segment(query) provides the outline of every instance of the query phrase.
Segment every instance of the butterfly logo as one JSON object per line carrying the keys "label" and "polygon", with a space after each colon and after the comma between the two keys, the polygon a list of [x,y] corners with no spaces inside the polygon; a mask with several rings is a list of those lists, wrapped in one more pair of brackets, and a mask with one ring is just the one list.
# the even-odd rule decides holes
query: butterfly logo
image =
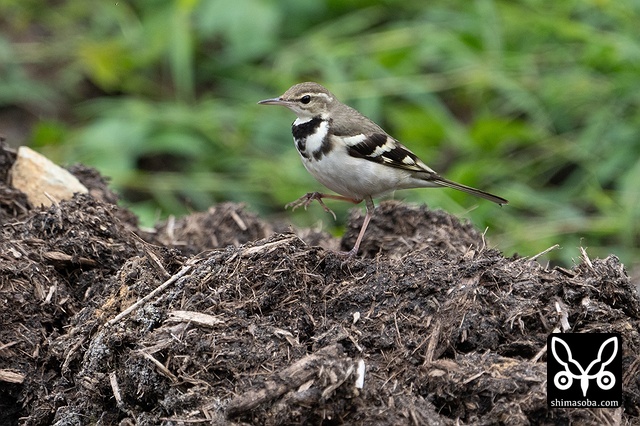
{"label": "butterfly logo", "polygon": [[[613,373],[604,369],[614,360],[618,350],[618,338],[612,337],[603,342],[600,347],[598,353],[597,358],[593,361],[585,368],[577,361],[573,357],[571,350],[565,341],[555,336],[551,340],[551,351],[556,361],[564,367],[564,371],[558,372],[554,377],[554,384],[557,389],[564,390],[569,389],[572,385],[574,379],[579,380],[583,395],[585,398],[589,386],[590,380],[595,379],[598,386],[603,390],[609,390],[615,385],[616,379]],[[609,349],[612,353],[607,360],[603,360],[606,346],[612,346]]]}

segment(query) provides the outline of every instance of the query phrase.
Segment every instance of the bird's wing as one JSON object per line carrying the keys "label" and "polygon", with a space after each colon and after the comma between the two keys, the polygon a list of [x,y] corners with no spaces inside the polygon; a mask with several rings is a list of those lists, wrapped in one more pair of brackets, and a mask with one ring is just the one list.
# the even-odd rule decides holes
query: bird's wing
{"label": "bird's wing", "polygon": [[451,181],[441,176],[423,162],[407,148],[384,132],[377,132],[369,134],[362,134],[340,137],[346,146],[349,155],[415,173],[413,176],[431,183],[459,190],[491,201],[500,205],[507,204],[508,200],[481,190]]}
{"label": "bird's wing", "polygon": [[408,149],[396,140],[383,132],[377,133],[361,134],[345,137],[341,137],[346,145],[348,154],[354,157],[361,158],[380,163],[393,167],[409,171],[438,175],[435,171],[430,168]]}

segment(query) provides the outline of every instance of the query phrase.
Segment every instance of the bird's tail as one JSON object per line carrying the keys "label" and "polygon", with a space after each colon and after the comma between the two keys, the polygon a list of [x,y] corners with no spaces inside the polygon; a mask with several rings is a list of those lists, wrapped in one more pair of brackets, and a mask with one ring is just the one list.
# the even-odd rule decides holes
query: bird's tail
{"label": "bird's tail", "polygon": [[508,204],[508,200],[503,198],[478,189],[454,182],[439,176],[435,177],[431,176],[429,180],[439,185],[451,188],[465,192],[485,199],[501,205]]}

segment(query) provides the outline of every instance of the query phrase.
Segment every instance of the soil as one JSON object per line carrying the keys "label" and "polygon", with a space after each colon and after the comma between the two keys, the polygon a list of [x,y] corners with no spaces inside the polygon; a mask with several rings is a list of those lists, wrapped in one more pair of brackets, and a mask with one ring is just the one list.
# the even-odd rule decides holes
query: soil
{"label": "soil", "polygon": [[[362,222],[362,209],[354,208],[342,241],[316,230],[293,230],[286,224],[266,222],[240,204],[222,203],[202,212],[160,224],[151,232],[139,228],[134,214],[117,205],[117,198],[97,172],[81,165],[69,168],[91,191],[47,208],[33,208],[24,195],[9,186],[6,175],[14,154],[2,148],[0,156],[0,425],[134,425],[251,424],[462,425],[638,424],[640,420],[640,298],[616,256],[590,260],[586,253],[573,269],[544,267],[533,258],[503,256],[472,226],[444,212],[393,202],[381,202],[362,245],[362,258],[347,259],[334,249],[350,249]],[[546,400],[546,338],[552,331],[615,332],[622,334],[623,370],[623,406],[615,409],[549,409]]]}

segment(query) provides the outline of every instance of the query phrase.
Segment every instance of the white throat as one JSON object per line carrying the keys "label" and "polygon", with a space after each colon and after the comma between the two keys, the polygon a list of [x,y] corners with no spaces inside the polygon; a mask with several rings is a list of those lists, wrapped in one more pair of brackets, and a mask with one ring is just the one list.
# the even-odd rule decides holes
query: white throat
{"label": "white throat", "polygon": [[297,117],[293,124],[296,125],[300,125],[308,122],[312,120],[314,118],[311,116],[307,116],[309,117]]}

